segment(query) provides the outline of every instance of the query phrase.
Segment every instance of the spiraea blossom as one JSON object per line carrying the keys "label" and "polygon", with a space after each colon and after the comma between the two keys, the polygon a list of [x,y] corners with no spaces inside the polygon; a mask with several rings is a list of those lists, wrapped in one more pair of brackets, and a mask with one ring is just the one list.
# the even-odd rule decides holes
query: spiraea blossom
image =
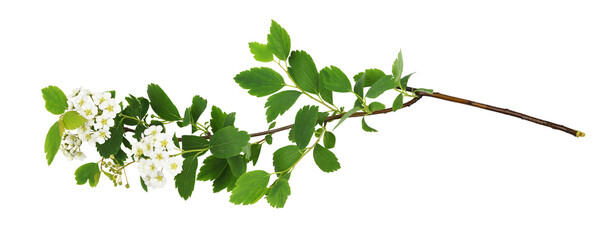
{"label": "spiraea blossom", "polygon": [[76,159],[82,160],[86,156],[80,151],[80,147],[83,142],[93,145],[96,143],[102,144],[111,137],[110,128],[115,125],[114,119],[120,110],[120,107],[112,96],[110,92],[103,92],[95,93],[86,89],[78,88],[73,91],[68,100],[68,111],[76,111],[86,120],[84,125],[74,130],[67,130],[62,140],[62,151],[69,160]]}
{"label": "spiraea blossom", "polygon": [[133,157],[138,163],[138,169],[141,176],[147,186],[153,188],[161,188],[166,184],[168,175],[170,178],[182,172],[183,159],[176,157],[171,157],[170,153],[171,137],[167,134],[162,132],[162,127],[158,126],[151,126],[145,130],[142,140],[132,145],[132,150]]}

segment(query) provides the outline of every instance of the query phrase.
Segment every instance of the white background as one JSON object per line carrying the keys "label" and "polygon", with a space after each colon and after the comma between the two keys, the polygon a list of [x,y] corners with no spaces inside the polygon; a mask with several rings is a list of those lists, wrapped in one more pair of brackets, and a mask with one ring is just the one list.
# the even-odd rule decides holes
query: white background
{"label": "white background", "polygon": [[[606,100],[608,46],[606,7],[599,1],[444,1],[371,1],[339,3],[308,1],[243,2],[121,1],[1,1],[0,6],[0,72],[2,105],[0,239],[59,238],[128,239],[233,239],[237,238],[342,239],[357,237],[364,239],[608,239],[608,172]],[[319,170],[310,156],[298,165],[290,181],[292,193],[284,209],[273,209],[263,200],[253,206],[236,206],[228,202],[228,193],[212,194],[210,182],[197,182],[192,198],[184,202],[169,182],[164,189],[144,193],[139,186],[135,168],[128,169],[132,189],[114,188],[106,178],[95,188],[75,185],[73,172],[82,162],[68,162],[60,153],[49,168],[42,148],[46,132],[57,117],[45,111],[40,89],[52,83],[68,92],[79,85],[94,90],[116,90],[120,99],[129,93],[144,97],[147,84],[153,82],[162,86],[182,112],[196,93],[229,112],[237,112],[236,126],[252,132],[266,129],[263,105],[266,99],[251,97],[231,79],[239,72],[255,66],[273,66],[254,61],[246,43],[253,41],[265,42],[271,19],[277,20],[291,34],[292,48],[306,50],[315,60],[318,68],[334,64],[351,76],[364,69],[374,67],[388,71],[400,48],[403,52],[406,72],[417,72],[410,81],[410,86],[432,88],[440,92],[511,109],[587,132],[587,137],[579,139],[543,126],[483,110],[429,98],[403,111],[367,118],[378,133],[362,132],[359,119],[351,119],[338,129],[336,153],[343,168],[330,175]],[[273,146],[264,146],[259,166],[251,169],[271,170],[271,152],[287,142],[285,133],[279,133]],[[338,104],[351,106],[353,97],[337,94]],[[278,125],[292,123],[294,110],[279,119]],[[87,161],[99,160],[93,149],[89,148]],[[395,93],[388,93],[390,97],[381,99],[389,106]],[[297,106],[315,103],[302,97]]]}

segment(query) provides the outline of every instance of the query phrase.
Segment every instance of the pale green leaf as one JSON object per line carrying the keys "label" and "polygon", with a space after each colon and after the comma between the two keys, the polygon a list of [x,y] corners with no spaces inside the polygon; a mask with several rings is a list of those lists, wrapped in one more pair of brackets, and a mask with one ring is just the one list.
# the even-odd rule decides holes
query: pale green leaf
{"label": "pale green leaf", "polygon": [[403,70],[403,59],[401,50],[400,50],[396,59],[393,64],[392,68],[392,72],[395,79],[401,79],[401,77]]}
{"label": "pale green leaf", "polygon": [[290,38],[286,30],[281,27],[278,23],[272,20],[270,31],[267,37],[268,46],[272,51],[277,58],[281,60],[287,60],[288,56],[290,52],[291,46]]}
{"label": "pale green leaf", "polygon": [[395,99],[393,103],[392,108],[393,111],[397,111],[399,109],[403,106],[403,95],[400,93]]}
{"label": "pale green leaf", "polygon": [[393,88],[397,87],[398,83],[394,80],[392,76],[388,75],[385,76],[381,78],[371,86],[366,95],[366,97],[371,98],[375,98],[379,96],[386,91]]}
{"label": "pale green leaf", "polygon": [[385,109],[385,105],[379,102],[373,102],[369,104],[369,109],[372,113],[373,112],[380,110]]}
{"label": "pale green leaf", "polygon": [[42,89],[43,98],[45,101],[45,108],[50,112],[56,115],[63,114],[68,107],[67,100],[66,96],[61,89],[55,86],[49,86]]}
{"label": "pale green leaf", "polygon": [[54,159],[55,156],[59,149],[61,142],[61,138],[62,138],[59,127],[59,121],[56,121],[51,127],[48,132],[46,136],[45,145],[45,150],[47,162],[48,165],[50,165]]}
{"label": "pale green leaf", "polygon": [[278,208],[283,208],[285,204],[288,197],[291,193],[289,184],[287,180],[282,178],[278,178],[275,182],[270,188],[268,191],[267,196],[267,200],[269,204],[273,207]]}
{"label": "pale green leaf", "polygon": [[334,130],[343,122],[348,118],[359,110],[361,110],[362,109],[358,107],[354,107],[343,115],[337,124],[334,128]]}
{"label": "pale green leaf", "polygon": [[256,170],[244,174],[238,179],[230,197],[230,202],[237,204],[249,205],[254,203],[264,196],[267,190],[267,186],[269,182],[270,174],[264,171],[260,170]]}
{"label": "pale green leaf", "polygon": [[302,153],[299,148],[295,145],[290,145],[277,149],[273,154],[273,164],[275,172],[279,172],[284,171],[288,169],[292,166],[302,157]]}
{"label": "pale green leaf", "polygon": [[95,187],[99,181],[99,177],[101,173],[99,167],[97,163],[87,163],[83,165],[76,169],[75,174],[75,178],[78,185],[82,185],[86,183],[88,180],[90,187]]}
{"label": "pale green leaf", "polygon": [[254,55],[254,59],[261,62],[269,62],[273,60],[273,53],[271,49],[266,44],[262,44],[257,42],[250,42],[249,45],[250,52]]}

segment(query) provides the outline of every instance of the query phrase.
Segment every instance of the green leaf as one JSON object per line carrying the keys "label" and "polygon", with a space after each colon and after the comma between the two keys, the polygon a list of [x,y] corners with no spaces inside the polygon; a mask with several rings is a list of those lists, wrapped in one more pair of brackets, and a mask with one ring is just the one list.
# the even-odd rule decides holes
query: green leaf
{"label": "green leaf", "polygon": [[175,147],[180,148],[181,148],[180,145],[180,141],[177,137],[175,132],[172,138],[173,144],[174,142]]}
{"label": "green leaf", "polygon": [[336,126],[335,125],[334,130],[343,122],[352,115],[359,110],[361,110],[362,109],[358,107],[354,107],[343,115]]}
{"label": "green leaf", "polygon": [[289,63],[288,72],[294,81],[302,90],[315,94],[319,93],[319,74],[315,65],[315,64],[310,55],[303,51],[293,51],[289,59]]}
{"label": "green leaf", "polygon": [[290,42],[290,38],[286,30],[281,27],[278,23],[273,20],[272,21],[270,30],[270,34],[267,35],[268,46],[272,51],[277,58],[281,60],[286,60],[290,52],[291,43]]}
{"label": "green leaf", "polygon": [[318,144],[314,146],[313,154],[314,160],[317,165],[322,171],[327,172],[332,172],[338,170],[340,167],[340,165],[337,158],[331,151],[324,147]]}
{"label": "green leaf", "polygon": [[247,205],[255,203],[261,198],[265,195],[270,176],[270,174],[264,171],[260,170],[256,170],[244,174],[238,179],[230,197],[230,202],[236,204],[240,204]]}
{"label": "green leaf", "polygon": [[209,148],[209,142],[204,138],[199,136],[189,135],[183,135],[182,138],[182,147],[184,151],[199,150],[201,150],[201,152],[191,152],[182,154],[184,158],[186,158],[203,155],[207,150],[205,150]]}
{"label": "green leaf", "polygon": [[138,98],[137,98],[141,106],[141,111],[139,117],[140,119],[144,119],[144,118],[146,115],[149,108],[150,103],[149,102],[146,98],[140,97]]}
{"label": "green leaf", "polygon": [[210,124],[211,128],[213,132],[216,132],[222,128],[223,128],[225,120],[227,116],[227,114],[222,111],[219,107],[213,106],[212,105]]}
{"label": "green leaf", "polygon": [[293,133],[294,141],[299,148],[301,149],[305,148],[308,144],[314,132],[317,122],[318,106],[305,106],[300,109],[296,115],[294,125],[291,130]]}
{"label": "green leaf", "polygon": [[45,108],[51,113],[57,115],[64,113],[68,107],[67,100],[66,96],[61,89],[55,86],[49,86],[42,89],[43,98],[45,101]]}
{"label": "green leaf", "polygon": [[401,77],[403,70],[403,62],[402,53],[400,49],[398,56],[394,62],[392,68],[392,72],[395,79],[401,79]]}
{"label": "green leaf", "polygon": [[416,92],[423,92],[431,94],[433,94],[433,89],[432,89],[419,88],[414,91]]}
{"label": "green leaf", "polygon": [[112,159],[114,163],[120,165],[120,166],[124,166],[124,162],[126,161],[127,157],[126,153],[121,149],[119,149],[119,151],[114,155],[114,159]]}
{"label": "green leaf", "polygon": [[249,45],[250,52],[254,55],[254,59],[261,62],[269,62],[273,60],[273,53],[271,49],[266,44],[262,44],[257,42],[250,42]]}
{"label": "green leaf", "polygon": [[246,170],[246,164],[244,160],[243,159],[242,155],[238,155],[236,156],[228,157],[227,160],[228,165],[229,165],[233,175],[237,177],[241,176]]}
{"label": "green leaf", "polygon": [[267,145],[272,145],[273,141],[273,139],[272,134],[267,134],[269,135],[265,135],[265,141],[269,144]]}
{"label": "green leaf", "polygon": [[184,127],[188,125],[190,125],[191,121],[191,111],[190,107],[189,107],[185,109],[185,111],[183,121],[176,122],[179,127]]}
{"label": "green leaf", "polygon": [[289,195],[291,194],[290,187],[288,181],[285,179],[281,178],[276,180],[274,184],[270,188],[268,191],[267,198],[268,203],[273,207],[278,208],[283,208]]}
{"label": "green leaf", "polygon": [[223,127],[227,127],[230,126],[234,127],[235,117],[236,113],[235,112],[231,112],[233,113],[228,114],[224,120],[224,124]]}
{"label": "green leaf", "polygon": [[233,78],[238,83],[241,88],[250,90],[248,92],[250,95],[260,97],[268,95],[278,91],[285,85],[283,78],[280,74],[273,70],[264,66],[259,68],[252,68],[248,70],[241,72]]}
{"label": "green leaf", "polygon": [[[132,95],[129,96],[124,99],[127,101],[128,105],[123,111],[123,113],[129,116],[137,117],[141,118],[142,106],[138,98],[137,98]],[[132,119],[128,119],[133,124],[126,124],[129,125],[136,125],[138,122]]]}
{"label": "green leaf", "polygon": [[362,99],[365,97],[364,94],[365,78],[366,74],[364,73],[360,73],[362,74],[358,75],[355,77],[356,81],[354,88],[354,93]]}
{"label": "green leaf", "polygon": [[331,67],[326,67],[321,70],[321,79],[326,89],[337,92],[352,92],[352,87],[350,81],[346,75],[337,67],[333,66],[329,66]]}
{"label": "green leaf", "polygon": [[45,147],[44,145],[46,155],[47,163],[50,166],[59,149],[61,142],[61,138],[62,138],[59,127],[59,120],[52,125],[47,134],[45,142]]}
{"label": "green leaf", "polygon": [[161,118],[165,120],[172,121],[177,121],[182,119],[177,108],[172,102],[165,92],[158,85],[154,84],[149,84],[147,91],[151,106],[155,113]]}
{"label": "green leaf", "polygon": [[213,185],[213,192],[216,193],[231,186],[235,184],[237,178],[233,176],[229,167],[226,167],[222,173],[218,178],[214,180]]}
{"label": "green leaf", "polygon": [[388,75],[385,76],[381,78],[371,86],[366,95],[366,97],[371,98],[375,98],[379,96],[386,91],[393,88],[397,87],[397,83],[393,78],[392,76]]}
{"label": "green leaf", "polygon": [[411,73],[407,75],[402,78],[401,77],[400,83],[400,87],[405,90],[406,86],[407,88],[407,84],[409,80],[409,78],[415,73]]}
{"label": "green leaf", "polygon": [[146,192],[148,192],[148,190],[147,186],[144,181],[142,177],[140,175],[140,182],[142,189]]}
{"label": "green leaf", "polygon": [[323,144],[326,148],[330,149],[334,147],[335,147],[336,138],[334,134],[333,133],[329,131],[325,131],[323,138]]}
{"label": "green leaf", "polygon": [[378,132],[377,130],[371,127],[365,122],[365,118],[363,116],[362,121],[362,127],[364,131],[369,132]]}
{"label": "green leaf", "polygon": [[198,161],[196,156],[192,156],[184,159],[183,164],[183,168],[182,172],[178,174],[174,177],[175,181],[175,186],[178,190],[179,195],[185,200],[186,200],[191,196],[194,189],[195,185],[196,172],[198,167]]}
{"label": "green leaf", "polygon": [[192,100],[192,104],[190,108],[190,112],[191,118],[192,123],[196,123],[206,108],[207,104],[207,100],[206,100],[198,95],[195,95]]}
{"label": "green leaf", "polygon": [[276,119],[279,115],[283,115],[297,100],[301,94],[301,91],[289,90],[288,91],[284,91],[273,95],[268,98],[265,107],[267,108],[266,112],[266,116],[267,122],[271,122]]}
{"label": "green leaf", "polygon": [[76,169],[75,174],[75,178],[78,185],[82,185],[86,183],[88,180],[90,187],[94,187],[98,184],[99,178],[101,173],[97,163],[87,163],[83,165]]}
{"label": "green leaf", "polygon": [[364,87],[369,87],[371,86],[381,78],[385,76],[386,75],[382,70],[376,69],[368,69],[354,76],[355,81],[359,81],[357,80],[362,76],[364,76],[365,80],[364,81]]}
{"label": "green leaf", "polygon": [[118,153],[122,142],[124,131],[124,126],[121,119],[120,121],[118,115],[115,119],[115,125],[110,130],[110,138],[108,139],[102,144],[97,143],[96,148],[102,158],[109,158],[113,155]]}
{"label": "green leaf", "polygon": [[228,160],[224,159],[216,158],[215,156],[211,155],[212,156],[208,156],[203,162],[203,165],[201,166],[200,171],[197,177],[197,180],[202,181],[214,180],[218,178],[223,173],[224,169],[228,166],[227,161]]}
{"label": "green leaf", "polygon": [[244,131],[240,131],[236,128],[232,127],[225,127],[216,132],[210,139],[209,147],[212,154],[219,158],[226,158],[238,155],[243,149],[247,144],[250,138],[249,134]]}
{"label": "green leaf", "polygon": [[331,104],[333,104],[333,92],[325,87],[325,85],[322,80],[319,80],[319,94],[322,99]]}
{"label": "green leaf", "polygon": [[369,104],[369,108],[371,112],[374,112],[380,110],[385,109],[385,105],[379,102],[373,102]]}
{"label": "green leaf", "polygon": [[253,166],[255,166],[256,165],[259,158],[261,152],[262,144],[252,144],[251,147],[251,155],[249,156],[248,157],[249,160],[253,162]]}
{"label": "green leaf", "polygon": [[400,93],[395,99],[393,103],[392,108],[393,111],[397,111],[399,109],[403,106],[403,95]]}
{"label": "green leaf", "polygon": [[288,169],[292,166],[302,157],[302,153],[297,145],[289,145],[278,149],[273,153],[273,164],[275,172],[279,172],[284,171]]}
{"label": "green leaf", "polygon": [[323,124],[329,115],[329,113],[327,112],[320,112],[317,117],[317,123],[321,125]]}

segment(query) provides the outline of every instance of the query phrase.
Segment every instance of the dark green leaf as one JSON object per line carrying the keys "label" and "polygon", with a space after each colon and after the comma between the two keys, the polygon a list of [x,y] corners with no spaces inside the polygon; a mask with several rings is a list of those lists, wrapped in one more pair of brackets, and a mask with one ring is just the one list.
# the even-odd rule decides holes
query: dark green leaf
{"label": "dark green leaf", "polygon": [[272,21],[270,30],[270,34],[267,35],[268,46],[272,51],[277,58],[281,60],[286,60],[290,52],[291,43],[290,42],[290,38],[286,30],[281,27],[278,23],[273,20]]}
{"label": "dark green leaf", "polygon": [[147,186],[144,181],[142,177],[140,175],[140,182],[142,189],[146,192],[148,192],[148,190]]}
{"label": "dark green leaf", "polygon": [[94,187],[98,184],[99,178],[101,173],[97,163],[86,163],[78,168],[75,172],[75,178],[78,185],[82,185],[86,183],[88,180],[90,187]]}
{"label": "dark green leaf", "polygon": [[369,87],[371,86],[377,81],[381,78],[386,75],[384,72],[378,69],[368,69],[364,71],[366,72],[362,72],[356,75],[354,79],[355,79],[356,82],[362,76],[366,77],[365,78],[364,87]]}
{"label": "dark green leaf", "polygon": [[146,98],[140,97],[139,96],[138,100],[140,103],[141,107],[141,111],[139,117],[140,119],[144,119],[144,118],[146,115],[149,108],[149,102]]}
{"label": "dark green leaf", "polygon": [[302,153],[299,148],[295,145],[289,145],[276,150],[273,154],[273,164],[275,172],[279,172],[284,171],[288,169],[292,166],[302,157]]}
{"label": "dark green leaf", "polygon": [[280,74],[273,70],[264,66],[259,68],[252,68],[249,70],[244,71],[235,76],[234,79],[243,89],[248,89],[248,92],[250,95],[260,97],[268,95],[278,91],[285,85],[283,78]]}
{"label": "dark green leaf", "polygon": [[273,139],[272,134],[267,134],[269,135],[265,135],[265,141],[269,144],[267,145],[272,145],[273,141]]}
{"label": "dark green leaf", "polygon": [[96,143],[96,147],[101,157],[105,158],[109,158],[120,150],[120,147],[122,142],[124,131],[124,126],[121,120],[118,119],[121,117],[115,117],[115,125],[110,130],[110,138],[108,139],[102,144]]}
{"label": "dark green leaf", "polygon": [[332,172],[337,170],[341,167],[335,155],[329,150],[322,146],[318,144],[314,146],[313,155],[315,162],[320,169],[325,172]]}
{"label": "dark green leaf", "polygon": [[61,89],[55,86],[49,86],[42,89],[43,98],[45,101],[45,108],[53,114],[58,115],[64,113],[68,106],[67,102],[67,98]]}
{"label": "dark green leaf", "polygon": [[[132,95],[129,95],[131,96],[125,98],[128,104],[127,108],[124,109],[123,112],[126,115],[134,117],[140,117],[141,115],[142,110],[142,106],[138,98],[137,98]],[[138,122],[132,119],[128,119],[129,123],[125,125],[136,125]]]}
{"label": "dark green leaf", "polygon": [[143,132],[147,129],[146,128],[145,126],[140,124],[141,125],[137,125],[135,129],[134,135],[133,137],[139,141],[141,140]]}
{"label": "dark green leaf", "polygon": [[235,184],[237,178],[233,176],[229,167],[226,167],[222,173],[218,178],[214,180],[213,185],[213,192],[215,192],[215,193],[227,188],[231,185]]}
{"label": "dark green leaf", "polygon": [[273,207],[278,208],[283,208],[289,195],[291,194],[290,189],[289,182],[285,179],[281,178],[276,180],[272,187],[268,190],[267,199],[268,203]]}
{"label": "dark green leaf", "polygon": [[252,204],[256,202],[265,195],[270,176],[270,174],[264,171],[260,170],[256,170],[244,174],[238,179],[230,197],[230,202],[236,204],[240,204],[247,205]]}
{"label": "dark green leaf", "polygon": [[305,148],[308,144],[314,132],[317,122],[318,106],[305,106],[300,109],[296,115],[294,125],[291,130],[293,133],[294,141],[299,148],[301,149]]}
{"label": "dark green leaf", "polygon": [[336,126],[335,125],[334,130],[344,121],[356,112],[362,108],[356,107],[354,107],[343,115]]}
{"label": "dark green leaf", "polygon": [[121,166],[124,166],[124,162],[126,161],[127,157],[126,153],[121,149],[119,149],[119,151],[114,155],[114,159],[113,159],[115,163]]}
{"label": "dark green leaf", "polygon": [[323,145],[329,149],[335,147],[336,138],[334,134],[333,133],[329,131],[325,131],[323,138]]}
{"label": "dark green leaf", "polygon": [[222,111],[219,107],[213,106],[212,105],[210,124],[211,127],[213,132],[216,132],[221,129],[224,125],[225,120],[227,116],[227,114]]}
{"label": "dark green leaf", "polygon": [[227,165],[227,160],[225,159],[216,158],[215,156],[211,155],[212,156],[208,156],[203,162],[203,165],[201,166],[200,171],[197,177],[197,180],[202,181],[214,180],[218,178],[223,172],[226,168],[228,164]]}
{"label": "dark green leaf", "polygon": [[272,129],[276,126],[276,122],[272,122],[272,124],[271,122],[268,128],[268,130]]}
{"label": "dark green leaf", "polygon": [[407,75],[402,78],[401,77],[400,83],[400,87],[405,90],[405,89],[407,86],[409,79],[414,73],[411,73]]}
{"label": "dark green leaf", "polygon": [[371,112],[374,112],[380,110],[385,109],[385,105],[379,102],[373,102],[369,104],[369,108]]}
{"label": "dark green leaf", "polygon": [[401,77],[403,70],[403,61],[401,49],[398,55],[398,56],[394,62],[392,68],[392,72],[395,79],[401,79]]}
{"label": "dark green leaf", "polygon": [[195,185],[196,172],[198,167],[198,161],[196,156],[188,157],[188,158],[184,159],[183,164],[183,168],[182,172],[176,175],[174,179],[175,179],[175,186],[178,190],[179,195],[186,200],[191,196],[194,189]]}
{"label": "dark green leaf", "polygon": [[249,134],[244,131],[240,131],[233,127],[225,127],[216,132],[210,139],[210,143],[209,147],[212,154],[219,158],[226,158],[238,155],[243,149],[247,144],[250,138]]}
{"label": "dark green leaf", "polygon": [[172,138],[172,140],[174,144],[177,148],[180,148],[180,144],[179,141],[180,141],[177,137],[175,132]]}
{"label": "dark green leaf", "polygon": [[182,138],[182,147],[184,151],[195,150],[201,150],[201,152],[191,152],[182,154],[184,158],[186,158],[203,155],[207,150],[205,150],[209,148],[209,142],[204,138],[199,136],[189,135],[183,135]]}
{"label": "dark green leaf", "polygon": [[149,84],[147,91],[151,106],[155,113],[161,118],[170,121],[177,121],[182,119],[177,108],[172,102],[165,92],[158,85],[154,84]]}
{"label": "dark green leaf", "polygon": [[261,62],[269,62],[273,60],[273,53],[271,49],[266,44],[262,44],[257,42],[250,42],[249,45],[250,52],[254,55],[254,59]]}
{"label": "dark green leaf", "polygon": [[236,113],[235,112],[231,112],[233,113],[228,114],[224,120],[224,122],[223,127],[227,127],[230,126],[234,127],[235,117]]}
{"label": "dark green leaf", "polygon": [[46,155],[47,163],[50,166],[59,149],[61,142],[61,138],[62,138],[59,127],[59,121],[56,121],[51,127],[48,132],[46,136],[45,145],[45,151]]}
{"label": "dark green leaf", "polygon": [[260,155],[261,151],[262,144],[252,144],[251,146],[250,155],[246,157],[251,161],[252,161],[254,166],[256,165]]}
{"label": "dark green leaf", "polygon": [[128,139],[123,137],[122,143],[124,147],[128,149],[132,149],[132,146]]}
{"label": "dark green leaf", "polygon": [[373,128],[366,124],[368,123],[365,122],[365,118],[362,118],[362,127],[364,131],[371,132],[378,132],[377,130]]}
{"label": "dark green leaf", "polygon": [[319,85],[319,94],[322,99],[331,104],[333,104],[333,92],[325,87],[325,86],[322,80],[320,80],[318,81]]}
{"label": "dark green leaf", "polygon": [[366,95],[366,97],[371,98],[375,98],[379,96],[386,91],[390,89],[396,88],[398,83],[394,80],[392,76],[388,75],[381,78],[371,86]]}
{"label": "dark green leaf", "polygon": [[186,108],[185,111],[183,121],[177,122],[177,125],[180,127],[184,127],[190,124],[191,122],[191,111],[190,107],[188,108]]}
{"label": "dark green leaf", "polygon": [[236,156],[228,157],[227,160],[228,165],[229,165],[233,175],[237,177],[241,176],[246,170],[246,164],[241,154]]}
{"label": "dark green leaf", "polygon": [[202,114],[206,108],[207,104],[207,100],[204,99],[198,95],[195,95],[192,100],[192,104],[190,108],[191,119],[193,124],[197,122]]}
{"label": "dark green leaf", "polygon": [[297,85],[303,90],[310,93],[317,94],[319,91],[319,74],[315,65],[310,55],[303,51],[293,51],[289,59],[289,65],[288,70],[289,74]]}
{"label": "dark green leaf", "polygon": [[267,122],[271,122],[276,119],[279,115],[283,115],[297,100],[301,94],[301,92],[293,90],[287,90],[289,91],[284,91],[273,95],[268,98],[265,107],[267,108],[266,112],[266,116]]}
{"label": "dark green leaf", "polygon": [[393,103],[392,108],[393,111],[397,111],[399,109],[403,106],[403,95],[400,93],[395,99]]}
{"label": "dark green leaf", "polygon": [[321,125],[323,124],[329,115],[329,113],[327,112],[320,112],[317,117],[317,123]]}
{"label": "dark green leaf", "polygon": [[350,81],[346,75],[337,67],[333,66],[329,66],[331,67],[326,67],[321,70],[321,79],[326,89],[338,92],[352,92],[352,87]]}

